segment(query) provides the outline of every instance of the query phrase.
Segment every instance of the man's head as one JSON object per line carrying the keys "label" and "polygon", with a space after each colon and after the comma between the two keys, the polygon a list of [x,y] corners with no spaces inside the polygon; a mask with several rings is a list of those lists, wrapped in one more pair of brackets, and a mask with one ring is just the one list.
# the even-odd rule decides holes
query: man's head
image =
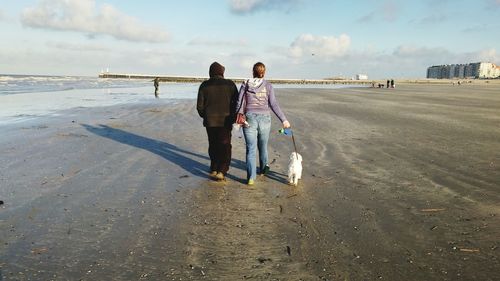
{"label": "man's head", "polygon": [[256,78],[263,78],[265,74],[265,65],[263,63],[259,62],[257,62],[253,67],[253,77]]}
{"label": "man's head", "polygon": [[210,66],[209,71],[209,76],[212,77],[219,76],[224,77],[224,73],[225,69],[224,66],[223,66],[217,62],[213,62]]}

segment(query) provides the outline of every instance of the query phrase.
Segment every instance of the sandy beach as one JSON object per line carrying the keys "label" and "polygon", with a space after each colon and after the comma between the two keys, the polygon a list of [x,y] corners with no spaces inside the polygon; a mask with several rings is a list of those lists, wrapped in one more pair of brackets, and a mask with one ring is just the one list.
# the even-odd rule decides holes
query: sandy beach
{"label": "sandy beach", "polygon": [[271,175],[257,179],[255,187],[245,185],[244,140],[233,135],[233,162],[226,182],[213,182],[207,176],[209,165],[206,134],[192,99],[165,102],[160,99],[152,103],[68,110],[59,115],[1,127],[0,154],[0,280],[499,280],[500,252],[500,84],[462,85],[463,86],[405,84],[393,89],[356,88],[342,89],[277,89],[277,98],[292,124],[299,152],[304,156],[304,175],[297,188],[286,184],[287,161],[293,147],[290,137],[277,134],[280,125],[274,116],[270,143]]}

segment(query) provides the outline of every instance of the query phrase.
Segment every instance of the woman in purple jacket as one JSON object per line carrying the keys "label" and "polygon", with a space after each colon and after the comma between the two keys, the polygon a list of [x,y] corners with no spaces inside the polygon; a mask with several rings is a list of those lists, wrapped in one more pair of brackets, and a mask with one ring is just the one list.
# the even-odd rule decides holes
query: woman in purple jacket
{"label": "woman in purple jacket", "polygon": [[246,145],[246,153],[247,175],[248,185],[253,185],[256,178],[256,151],[258,148],[259,154],[259,165],[261,174],[265,174],[269,172],[267,147],[271,126],[271,109],[283,124],[283,128],[289,128],[290,124],[281,110],[276,99],[272,85],[264,79],[265,71],[265,65],[259,61],[253,67],[253,79],[249,79],[242,84],[239,93],[237,113],[244,113],[249,126],[243,128]]}

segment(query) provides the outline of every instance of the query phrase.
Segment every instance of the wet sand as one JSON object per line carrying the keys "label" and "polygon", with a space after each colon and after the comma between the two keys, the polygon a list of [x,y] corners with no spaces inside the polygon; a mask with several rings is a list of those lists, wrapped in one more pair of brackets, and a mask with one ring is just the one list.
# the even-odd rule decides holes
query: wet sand
{"label": "wet sand", "polygon": [[[271,175],[258,178],[255,187],[245,186],[244,141],[234,136],[233,141],[233,163],[227,182],[219,183],[207,179],[208,164],[206,134],[192,100],[169,103],[160,100],[150,104],[71,110],[59,116],[3,127],[0,141],[0,220],[0,280],[498,280],[500,233],[500,85],[415,85],[407,84],[394,89],[277,89],[277,96],[294,129],[298,149],[304,159],[304,175],[297,188],[286,184],[287,160],[293,148],[291,138],[273,133],[270,140]],[[280,128],[274,117],[273,132]]]}

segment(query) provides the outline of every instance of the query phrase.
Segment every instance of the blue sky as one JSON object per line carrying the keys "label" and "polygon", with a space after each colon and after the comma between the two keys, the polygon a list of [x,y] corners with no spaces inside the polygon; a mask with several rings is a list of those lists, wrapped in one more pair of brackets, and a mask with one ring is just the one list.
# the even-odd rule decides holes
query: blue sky
{"label": "blue sky", "polygon": [[198,76],[206,76],[211,62],[217,61],[226,66],[226,77],[248,77],[253,64],[259,60],[267,64],[267,77],[317,79],[340,76],[349,77],[359,73],[366,74],[371,78],[423,78],[430,65],[486,61],[500,64],[500,0],[344,0],[187,0],[183,1],[155,0],[132,1],[120,0],[0,0],[0,30],[2,37],[0,48],[0,73],[21,74],[76,75],[94,76],[108,68],[110,72]]}

